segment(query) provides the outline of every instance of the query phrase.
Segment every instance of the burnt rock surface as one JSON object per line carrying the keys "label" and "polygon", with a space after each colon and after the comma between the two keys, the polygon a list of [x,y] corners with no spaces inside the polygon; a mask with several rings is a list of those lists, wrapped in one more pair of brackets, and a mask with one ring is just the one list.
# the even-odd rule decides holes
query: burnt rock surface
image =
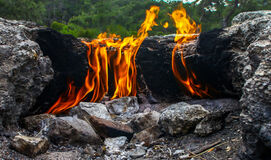
{"label": "burnt rock surface", "polygon": [[88,68],[89,68],[87,60],[87,56],[86,56],[88,48],[78,39],[70,35],[64,35],[57,32],[51,29],[45,28],[39,28],[35,33],[33,38],[39,45],[44,54],[50,58],[52,62],[52,67],[55,73],[53,79],[38,98],[34,108],[32,112],[35,113],[42,113],[47,111],[57,100],[61,94],[61,93],[65,92],[68,87],[67,81],[73,81],[75,86],[79,88],[84,84],[85,77],[87,73]]}
{"label": "burnt rock surface", "polygon": [[142,44],[137,54],[136,60],[136,64],[140,66],[140,70],[145,80],[147,85],[154,95],[155,96],[159,96],[161,97],[166,96],[171,97],[177,95],[183,96],[183,93],[176,82],[177,82],[174,77],[173,73],[171,69],[171,53],[176,43],[174,41],[174,35],[170,36],[155,36],[146,38]]}
{"label": "burnt rock surface", "polygon": [[50,59],[43,54],[40,47],[37,43],[32,40],[32,33],[39,27],[34,23],[22,21],[15,21],[7,20],[0,18],[0,128],[2,125],[9,128],[10,125],[16,125],[18,120],[20,116],[25,114],[29,112],[30,108],[34,106],[36,99],[42,92],[45,87],[53,77],[53,72],[52,65]]}
{"label": "burnt rock surface", "polygon": [[[228,50],[231,39],[231,37],[218,37],[222,33],[222,29],[217,29],[209,32],[200,34],[199,38],[183,45],[183,52],[188,69],[194,72],[197,77],[198,82],[204,86],[208,86],[210,93],[213,98],[224,97],[240,97],[241,93],[236,91],[232,84],[232,79],[229,75],[230,67],[230,62],[232,51]],[[186,95],[190,95],[182,85],[179,85],[173,74],[172,67],[172,51],[176,44],[174,40],[175,35],[169,35],[167,36],[155,36],[146,38],[141,47],[136,57],[137,65],[139,65],[147,85],[152,92],[154,96],[164,100],[165,99],[172,99],[176,101],[176,99],[184,99]],[[181,50],[177,51],[175,59],[179,65],[178,70],[184,78],[186,74],[181,62]]]}

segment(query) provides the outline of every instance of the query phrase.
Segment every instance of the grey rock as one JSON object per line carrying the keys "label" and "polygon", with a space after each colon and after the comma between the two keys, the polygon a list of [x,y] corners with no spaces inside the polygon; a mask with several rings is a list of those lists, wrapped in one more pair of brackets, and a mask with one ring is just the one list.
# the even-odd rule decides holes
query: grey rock
{"label": "grey rock", "polygon": [[120,98],[105,102],[105,104],[113,120],[116,121],[127,123],[132,119],[133,115],[139,112],[139,105],[137,99],[137,97],[123,97],[121,98]]}
{"label": "grey rock", "polygon": [[270,136],[268,124],[270,123],[271,107],[270,103],[271,101],[271,46],[271,35],[270,37],[271,29],[271,11],[258,11],[254,12],[245,12],[238,15],[233,19],[233,26],[226,28],[223,36],[231,36],[231,49],[233,52],[233,57],[231,63],[231,74],[233,78],[233,87],[243,92],[242,93],[240,103],[243,109],[242,112],[242,132],[243,144],[241,158],[246,159],[260,159],[263,157],[271,157],[271,152],[264,152],[271,149],[269,142]]}
{"label": "grey rock", "polygon": [[48,149],[49,147],[49,143],[47,139],[48,138],[31,137],[20,135],[18,135],[14,137],[11,144],[12,148],[21,153],[30,157],[34,157],[38,155],[39,154],[45,153]]}
{"label": "grey rock", "polygon": [[75,115],[79,116],[77,117],[84,120],[87,119],[88,119],[89,116],[94,116],[108,120],[112,120],[110,115],[105,105],[100,103],[99,103],[81,102],[79,105],[71,109],[70,114],[71,115]]}
{"label": "grey rock", "polygon": [[160,117],[160,113],[155,111],[148,111],[150,112],[139,113],[134,115],[132,119],[129,123],[129,124],[133,129],[135,132],[139,132],[147,128],[152,127],[158,125],[159,117]]}
{"label": "grey rock", "polygon": [[261,128],[259,133],[259,137],[263,140],[262,141],[266,146],[271,147],[271,125],[270,123],[268,124],[264,124]]}
{"label": "grey rock", "polygon": [[106,138],[104,142],[104,146],[105,144],[107,154],[120,154],[124,148],[124,146],[127,140],[127,137],[123,136],[122,137],[110,138]]}
{"label": "grey rock", "polygon": [[100,118],[94,116],[90,116],[89,121],[95,129],[95,130],[100,136],[105,138],[110,137],[114,137],[125,136],[130,140],[132,137],[134,132],[132,128],[128,125],[124,124],[120,122],[112,121]]}
{"label": "grey rock", "polygon": [[163,131],[168,134],[172,135],[185,134],[189,132],[192,128],[196,126],[196,124],[206,117],[209,112],[200,105],[190,105],[186,103],[182,102],[179,103],[171,105],[162,111],[159,121],[159,125],[162,131]]}
{"label": "grey rock", "polygon": [[36,99],[42,92],[45,87],[53,77],[53,71],[50,59],[44,56],[38,44],[31,40],[31,33],[35,31],[39,27],[35,24],[30,22],[20,21],[13,21],[7,20],[0,18],[0,90],[0,125],[3,123],[4,126],[16,125],[18,120],[21,115],[28,113],[30,109],[34,106]]}
{"label": "grey rock", "polygon": [[138,105],[137,97],[124,97],[116,99],[106,102],[106,105],[108,109],[111,114],[121,115],[128,114],[130,115],[135,113],[138,112],[139,108],[139,103]]}
{"label": "grey rock", "polygon": [[206,117],[198,124],[197,125],[194,131],[194,133],[200,136],[206,136],[215,132],[221,129],[222,129],[223,125],[223,123],[224,119],[222,114],[208,114],[210,115],[206,115],[208,116]]}
{"label": "grey rock", "polygon": [[186,152],[183,150],[177,150],[172,154],[175,155],[184,154]]}
{"label": "grey rock", "polygon": [[127,153],[132,159],[140,158],[141,157],[145,155],[146,153],[146,152],[145,148],[141,146],[138,146],[134,149],[133,149]]}
{"label": "grey rock", "polygon": [[50,140],[51,141],[56,144],[60,144],[67,145],[67,144],[76,145],[97,144],[101,144],[101,140],[92,127],[86,121],[79,119],[78,118],[74,116],[75,117],[58,117],[52,120],[51,120],[48,132],[48,136]]}
{"label": "grey rock", "polygon": [[266,11],[262,10],[261,11],[245,12],[239,14],[233,18],[232,23],[233,25],[243,23],[246,21],[253,20],[253,19],[262,17],[267,15],[271,15],[271,11],[267,10]]}
{"label": "grey rock", "polygon": [[55,115],[47,114],[42,114],[38,115],[30,116],[24,118],[23,120],[23,124],[24,128],[25,128],[30,131],[37,131],[37,132],[39,131],[47,124],[46,121],[50,121],[50,120],[55,118]]}
{"label": "grey rock", "polygon": [[162,132],[161,132],[159,127],[158,126],[154,126],[149,128],[148,128],[138,133],[134,134],[134,135],[131,141],[133,143],[140,143],[144,142],[144,144],[143,145],[148,147],[149,146],[153,144],[153,142],[159,138],[162,134]]}

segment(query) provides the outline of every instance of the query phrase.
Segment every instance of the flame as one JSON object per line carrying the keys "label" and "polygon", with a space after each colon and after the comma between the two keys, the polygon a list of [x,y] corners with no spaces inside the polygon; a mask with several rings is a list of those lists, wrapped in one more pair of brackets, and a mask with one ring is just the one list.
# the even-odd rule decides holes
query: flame
{"label": "flame", "polygon": [[[208,88],[203,86],[198,82],[197,83],[197,78],[195,74],[192,70],[187,67],[185,59],[183,53],[183,45],[188,42],[197,38],[199,33],[201,32],[201,25],[197,25],[195,21],[194,21],[188,16],[186,11],[181,4],[179,8],[179,9],[176,10],[170,15],[173,20],[175,24],[176,30],[177,28],[176,35],[174,41],[177,43],[172,52],[172,67],[173,73],[175,77],[178,81],[181,84],[189,91],[191,95],[195,95],[201,97],[210,96],[208,93]],[[184,68],[186,74],[184,79],[178,70],[178,66],[176,63],[176,51],[179,51],[177,50],[181,50],[181,61],[182,65]]]}
{"label": "flame", "polygon": [[165,22],[163,26],[166,30],[169,26],[169,23],[167,22]]}
{"label": "flame", "polygon": [[92,97],[90,101],[93,102],[100,101],[105,95],[108,91],[108,70],[111,69],[114,74],[114,79],[115,91],[112,99],[127,96],[135,96],[137,91],[136,88],[136,78],[137,72],[136,68],[135,59],[137,53],[141,45],[144,40],[148,35],[148,31],[151,31],[153,26],[157,26],[155,20],[158,16],[160,8],[156,6],[152,6],[149,10],[146,10],[146,16],[145,20],[142,24],[137,34],[137,38],[132,37],[127,37],[122,40],[119,35],[113,34],[101,33],[96,39],[90,42],[82,42],[88,47],[87,56],[89,65],[89,69],[86,76],[84,85],[78,90],[72,81],[68,82],[68,88],[66,92],[62,94],[52,107],[46,112],[56,114],[63,112],[79,104],[79,102],[84,101],[89,94],[92,93]]}

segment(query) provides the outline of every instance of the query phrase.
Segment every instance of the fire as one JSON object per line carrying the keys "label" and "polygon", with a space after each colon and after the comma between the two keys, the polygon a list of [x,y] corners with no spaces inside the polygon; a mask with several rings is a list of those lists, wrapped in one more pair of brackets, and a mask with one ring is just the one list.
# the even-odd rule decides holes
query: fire
{"label": "fire", "polygon": [[137,72],[136,68],[135,59],[137,53],[141,45],[144,40],[148,35],[148,31],[151,31],[153,26],[157,26],[155,20],[158,16],[159,11],[159,7],[153,6],[148,10],[146,12],[146,16],[145,20],[141,25],[136,38],[132,36],[124,38],[123,40],[118,36],[114,34],[101,33],[98,38],[90,42],[82,42],[88,47],[87,58],[88,56],[89,69],[86,76],[84,85],[78,90],[73,84],[73,82],[68,82],[68,88],[66,92],[62,94],[52,107],[46,112],[49,113],[57,114],[67,110],[79,104],[79,102],[86,100],[87,95],[92,94],[92,99],[89,101],[93,102],[100,101],[105,95],[108,91],[108,73],[109,69],[113,71],[114,75],[114,79],[115,91],[112,99],[127,96],[135,96],[137,91],[136,88],[136,78]]}
{"label": "fire", "polygon": [[169,23],[167,22],[165,22],[163,26],[166,30],[169,26]]}
{"label": "fire", "polygon": [[[194,72],[187,67],[186,62],[184,58],[183,51],[183,45],[188,42],[195,39],[201,31],[201,25],[197,25],[196,22],[191,19],[187,14],[186,10],[180,4],[180,8],[176,10],[170,15],[173,20],[175,24],[176,30],[177,28],[176,35],[174,41],[177,43],[172,52],[172,68],[174,76],[175,76],[179,83],[183,85],[191,94],[191,95],[195,95],[201,97],[209,96],[208,92],[208,88],[203,86],[199,83],[197,82],[197,78]],[[184,68],[186,73],[185,77],[184,79],[178,70],[178,66],[176,63],[176,52],[180,49],[181,51],[181,62]]]}

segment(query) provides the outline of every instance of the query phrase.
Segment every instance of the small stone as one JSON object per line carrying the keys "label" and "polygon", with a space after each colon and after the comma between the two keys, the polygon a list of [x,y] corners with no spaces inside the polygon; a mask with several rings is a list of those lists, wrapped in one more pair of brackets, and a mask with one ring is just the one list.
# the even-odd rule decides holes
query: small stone
{"label": "small stone", "polygon": [[146,150],[141,146],[139,146],[134,149],[128,152],[128,154],[132,159],[139,158],[145,155],[146,154]]}
{"label": "small stone", "polygon": [[157,139],[162,135],[162,133],[159,128],[158,126],[154,126],[149,128],[148,128],[140,132],[135,134],[132,139],[131,142],[134,143],[141,142],[139,143],[144,142],[144,144],[143,145],[148,147],[149,146]]}
{"label": "small stone", "polygon": [[106,102],[106,105],[110,113],[113,114],[119,115],[128,114],[130,115],[135,113],[138,112],[139,108],[139,103],[138,105],[137,97],[124,97],[116,99]]}
{"label": "small stone", "polygon": [[50,119],[54,119],[55,117],[54,115],[46,114],[42,114],[38,115],[30,116],[24,118],[23,120],[23,124],[24,128],[25,128],[30,131],[35,131],[39,132],[44,126],[46,122],[45,122],[46,120],[50,121]]}
{"label": "small stone", "polygon": [[117,122],[111,121],[104,119],[93,116],[90,116],[89,119],[90,122],[95,129],[99,135],[105,138],[110,137],[114,137],[125,136],[129,139],[131,139],[133,135],[133,129],[129,126],[128,125]]}
{"label": "small stone", "polygon": [[47,139],[46,138],[32,137],[25,136],[21,135],[16,135],[18,136],[15,136],[11,143],[11,147],[13,148],[17,151],[23,154],[33,158],[39,154],[45,153],[47,151],[49,147],[49,143]]}
{"label": "small stone", "polygon": [[211,114],[206,117],[198,124],[197,125],[195,129],[194,133],[200,136],[206,136],[211,134],[218,130],[222,129],[223,124],[223,120],[224,118],[222,114]]}
{"label": "small stone", "polygon": [[152,127],[158,125],[158,124],[160,113],[155,111],[150,111],[148,112],[135,114],[129,124],[134,130],[135,132],[139,132],[147,128]]}
{"label": "small stone", "polygon": [[90,116],[94,116],[105,119],[110,120],[112,120],[110,115],[105,105],[100,103],[80,102],[79,106],[75,107],[70,110],[70,115],[77,115],[78,117],[79,118],[84,120],[88,117]]}
{"label": "small stone", "polygon": [[171,105],[162,111],[162,112],[159,119],[159,126],[162,131],[171,135],[184,134],[188,133],[191,129],[195,127],[197,123],[207,116],[209,112],[200,105],[190,105],[186,103],[182,102],[179,103]]}
{"label": "small stone", "polygon": [[100,138],[96,133],[92,127],[85,121],[77,118],[78,117],[56,117],[58,118],[52,120],[50,127],[49,125],[48,135],[50,140],[56,144],[66,144],[77,145],[96,144],[101,144],[102,142]]}
{"label": "small stone", "polygon": [[175,155],[184,154],[186,152],[183,150],[177,150],[172,154]]}
{"label": "small stone", "polygon": [[115,154],[123,152],[120,150],[123,149],[124,146],[127,140],[127,137],[123,136],[122,137],[110,138],[106,138],[104,142],[104,143],[106,147],[106,152],[109,154]]}

